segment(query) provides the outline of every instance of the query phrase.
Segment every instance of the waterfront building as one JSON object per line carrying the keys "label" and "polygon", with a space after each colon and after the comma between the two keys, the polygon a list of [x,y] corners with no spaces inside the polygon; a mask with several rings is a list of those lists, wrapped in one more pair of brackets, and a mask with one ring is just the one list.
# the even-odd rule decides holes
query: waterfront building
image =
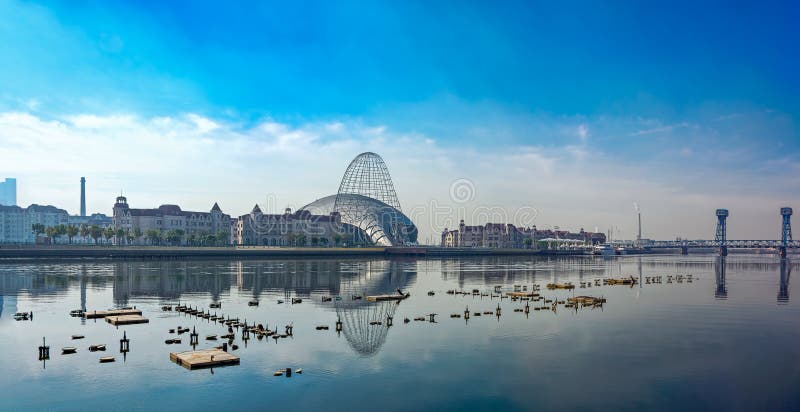
{"label": "waterfront building", "polygon": [[113,226],[113,219],[105,214],[99,213],[94,213],[88,216],[73,215],[69,216],[68,221],[68,225],[79,227],[83,225],[90,226],[97,226],[104,229]]}
{"label": "waterfront building", "polygon": [[231,232],[232,241],[233,245],[250,246],[330,246],[347,245],[367,242],[367,238],[363,231],[351,224],[343,223],[338,213],[331,213],[327,215],[313,214],[307,210],[299,210],[293,213],[288,207],[282,214],[266,214],[262,212],[259,206],[255,205],[250,213],[239,217],[233,222]]}
{"label": "waterfront building", "polygon": [[[215,236],[215,244],[228,244],[230,240],[231,217],[223,212],[216,202],[209,212],[184,211],[177,205],[162,205],[157,208],[147,209],[130,208],[125,197],[119,195],[113,208],[112,226],[116,232],[121,229],[125,234],[125,239],[116,239],[115,243],[134,243],[138,244],[151,243],[161,243],[165,242],[183,245],[196,243],[210,236]],[[164,238],[169,235],[175,238],[168,240]]]}
{"label": "waterfront building", "polygon": [[0,205],[7,206],[17,206],[17,197],[16,178],[5,178],[3,182],[0,182]]}
{"label": "waterfront building", "polygon": [[367,237],[368,243],[379,246],[407,246],[417,244],[418,231],[415,225],[402,211],[388,168],[380,156],[370,151],[358,155],[351,161],[342,178],[337,194],[324,197],[305,206],[300,210],[306,210],[315,215],[329,215],[336,212],[342,222],[359,228]]}
{"label": "waterfront building", "polygon": [[441,235],[441,247],[460,247],[464,248],[475,247],[504,248],[529,248],[535,245],[536,241],[544,239],[565,239],[582,241],[588,244],[600,244],[605,243],[607,237],[602,233],[587,232],[582,229],[577,234],[568,231],[538,230],[535,226],[527,228],[518,228],[511,224],[488,223],[484,225],[467,225],[461,219],[458,229],[452,230],[445,229]]}
{"label": "waterfront building", "polygon": [[69,224],[69,214],[64,210],[48,205],[45,206],[33,204],[26,208],[22,208],[18,206],[0,206],[0,243],[36,243],[37,235],[33,230],[33,224],[39,224],[44,229]]}

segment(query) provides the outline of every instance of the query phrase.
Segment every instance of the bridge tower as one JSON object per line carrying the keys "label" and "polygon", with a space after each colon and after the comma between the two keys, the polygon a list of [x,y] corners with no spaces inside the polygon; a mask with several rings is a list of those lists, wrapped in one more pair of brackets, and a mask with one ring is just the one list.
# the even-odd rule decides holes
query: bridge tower
{"label": "bridge tower", "polygon": [[792,240],[791,225],[790,219],[793,212],[792,208],[788,207],[784,207],[780,209],[780,213],[782,217],[782,230],[780,252],[780,256],[783,258],[787,257],[787,253],[788,245]]}
{"label": "bridge tower", "polygon": [[716,230],[715,243],[717,243],[719,247],[719,252],[720,256],[727,256],[727,251],[726,220],[729,215],[729,211],[726,209],[716,209],[716,215],[718,220]]}

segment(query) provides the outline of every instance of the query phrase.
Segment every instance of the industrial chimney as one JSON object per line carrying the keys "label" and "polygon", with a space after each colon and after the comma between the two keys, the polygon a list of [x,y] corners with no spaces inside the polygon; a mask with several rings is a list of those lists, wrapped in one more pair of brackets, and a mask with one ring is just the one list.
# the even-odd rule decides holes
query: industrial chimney
{"label": "industrial chimney", "polygon": [[85,218],[86,214],[86,205],[85,188],[85,184],[86,180],[85,177],[81,177],[81,187],[80,208],[80,216]]}

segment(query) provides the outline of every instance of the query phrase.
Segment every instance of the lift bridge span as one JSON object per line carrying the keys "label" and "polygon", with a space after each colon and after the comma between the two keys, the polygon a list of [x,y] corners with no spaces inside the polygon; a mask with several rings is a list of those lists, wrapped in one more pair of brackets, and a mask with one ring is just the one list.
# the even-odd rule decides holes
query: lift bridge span
{"label": "lift bridge span", "polygon": [[800,249],[800,240],[792,240],[791,223],[792,208],[785,207],[780,209],[780,216],[782,217],[781,232],[781,238],[778,240],[731,240],[727,239],[727,218],[730,212],[726,209],[716,209],[717,223],[716,234],[714,240],[686,240],[664,241],[651,241],[643,247],[650,249],[664,249],[668,248],[677,249],[681,249],[683,254],[688,254],[688,250],[694,248],[719,248],[719,255],[726,256],[729,248],[748,249],[772,249],[777,250],[782,257],[786,257],[788,248]]}

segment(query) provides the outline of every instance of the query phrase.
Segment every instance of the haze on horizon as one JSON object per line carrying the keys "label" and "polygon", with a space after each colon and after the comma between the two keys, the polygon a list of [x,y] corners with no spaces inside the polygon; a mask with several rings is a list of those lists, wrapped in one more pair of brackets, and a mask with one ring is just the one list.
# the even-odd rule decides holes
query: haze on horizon
{"label": "haze on horizon", "polygon": [[[745,4],[676,2],[662,4],[531,3],[325,2],[300,4],[241,2],[223,7],[209,2],[30,2],[0,1],[0,37],[5,47],[0,57],[0,177],[18,178],[18,204],[52,204],[77,214],[80,176],[86,176],[88,211],[110,214],[114,199],[122,190],[132,207],[153,207],[170,202],[190,210],[209,210],[215,201],[232,217],[246,213],[257,203],[270,212],[299,207],[336,191],[345,166],[361,151],[378,152],[388,164],[403,210],[424,211],[412,215],[425,241],[466,215],[468,223],[485,223],[475,209],[536,210],[515,224],[604,231],[615,228],[614,237],[633,239],[636,226],[634,202],[642,207],[645,238],[713,238],[715,208],[729,208],[729,238],[777,239],[780,206],[800,207],[800,135],[797,122],[800,111],[799,3],[779,2]],[[466,181],[474,191],[464,203],[451,197],[452,184]],[[447,218],[433,216],[448,209]]]}

